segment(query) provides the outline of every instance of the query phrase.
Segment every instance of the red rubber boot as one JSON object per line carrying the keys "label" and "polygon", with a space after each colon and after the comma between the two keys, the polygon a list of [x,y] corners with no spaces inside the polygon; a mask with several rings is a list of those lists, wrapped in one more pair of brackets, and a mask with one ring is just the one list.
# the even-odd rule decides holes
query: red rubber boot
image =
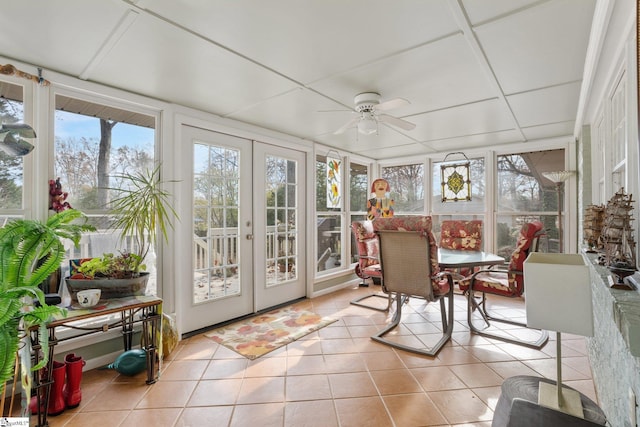
{"label": "red rubber boot", "polygon": [[65,356],[67,381],[65,389],[63,393],[67,408],[75,408],[81,403],[81,389],[82,371],[83,367],[86,363],[81,356],[77,356],[72,353]]}
{"label": "red rubber boot", "polygon": [[50,391],[49,406],[48,404],[47,414],[53,416],[61,414],[66,408],[65,400],[63,394],[63,388],[65,384],[66,367],[65,363],[54,361],[53,363],[52,382]]}

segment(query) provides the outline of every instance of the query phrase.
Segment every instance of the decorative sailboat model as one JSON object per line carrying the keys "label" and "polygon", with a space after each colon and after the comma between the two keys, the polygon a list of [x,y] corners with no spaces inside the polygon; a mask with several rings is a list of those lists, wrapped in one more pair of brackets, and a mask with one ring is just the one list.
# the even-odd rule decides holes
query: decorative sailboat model
{"label": "decorative sailboat model", "polygon": [[603,242],[605,251],[604,256],[604,263],[613,274],[618,278],[615,282],[611,280],[611,287],[622,289],[631,289],[635,288],[623,279],[628,276],[633,275],[636,271],[635,242],[631,225],[632,217],[633,204],[632,196],[624,194],[624,188],[621,188],[612,198],[607,204],[605,211],[605,215],[601,238]]}

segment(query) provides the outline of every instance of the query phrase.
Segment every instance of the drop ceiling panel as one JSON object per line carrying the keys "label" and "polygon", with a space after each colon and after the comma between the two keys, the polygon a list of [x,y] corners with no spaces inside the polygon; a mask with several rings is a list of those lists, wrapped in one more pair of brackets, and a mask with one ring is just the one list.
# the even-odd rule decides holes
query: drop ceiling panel
{"label": "drop ceiling panel", "polygon": [[468,0],[463,0],[463,4],[472,25],[476,25],[483,22],[496,19],[500,19],[501,16],[507,15],[534,5],[541,2],[538,0],[492,0],[488,1]]}
{"label": "drop ceiling panel", "polygon": [[522,141],[520,134],[514,130],[507,130],[509,131],[504,131],[453,138],[443,140],[433,141],[423,144],[426,146],[438,152],[461,150],[473,148],[479,148],[509,143],[520,142]]}
{"label": "drop ceiling panel", "polygon": [[[174,27],[168,26],[161,21],[143,14],[134,23],[88,78],[184,105],[223,115],[298,87],[288,80],[236,55],[230,53],[198,37]],[[128,77],[122,80],[123,73]]]}
{"label": "drop ceiling panel", "polygon": [[[58,71],[77,76],[82,72],[128,9],[124,4],[112,1],[90,0],[68,0],[61,2],[26,0],[19,1],[3,1],[0,16],[0,54],[12,58],[48,69]],[[23,70],[36,75],[36,70]]]}
{"label": "drop ceiling panel", "polygon": [[557,86],[535,91],[528,92],[506,97],[517,119],[519,124],[523,127],[568,121],[574,120],[576,115],[576,108],[578,101],[580,89],[580,83],[575,83]]}
{"label": "drop ceiling panel", "polygon": [[411,135],[420,141],[425,142],[441,139],[486,133],[491,133],[506,130],[513,129],[514,125],[509,114],[498,100],[491,100],[437,111],[411,117],[410,120],[416,123],[416,128],[412,131]]}
{"label": "drop ceiling panel", "polygon": [[566,0],[548,2],[476,28],[475,31],[482,47],[487,56],[504,92],[509,94],[582,79],[584,62],[595,0]]}
{"label": "drop ceiling panel", "polygon": [[574,138],[572,136],[574,128],[575,120],[564,122],[523,128],[522,130],[527,139],[528,140],[532,140],[548,138],[564,135],[568,136],[570,141]]}
{"label": "drop ceiling panel", "polygon": [[[280,130],[293,135],[297,135],[310,139],[314,139],[316,135],[333,132],[356,115],[352,111],[344,110],[343,106],[327,99],[310,90],[299,88],[293,90],[238,111],[227,116],[241,121],[249,121],[260,126],[268,128],[275,122],[282,122]],[[344,111],[321,112],[328,110],[338,110],[343,109]]]}
{"label": "drop ceiling panel", "polygon": [[410,157],[415,156],[417,161],[421,161],[424,154],[434,152],[431,150],[427,149],[419,144],[406,144],[408,145],[395,146],[387,148],[383,148],[368,150],[354,150],[354,153],[369,157],[378,160],[405,157]]}
{"label": "drop ceiling panel", "polygon": [[450,13],[447,2],[440,1],[406,0],[399,2],[383,0],[334,0],[312,1],[289,0],[261,1],[249,0],[189,2],[188,8],[184,3],[173,0],[157,0],[150,3],[149,8],[173,21],[186,26],[225,46],[299,82],[306,84],[356,66],[421,44],[457,30],[456,24]]}
{"label": "drop ceiling panel", "polygon": [[497,96],[486,77],[476,58],[462,35],[458,33],[438,41],[399,54],[393,57],[314,83],[311,87],[347,105],[353,105],[353,97],[360,92],[375,91],[381,94],[382,100],[401,97],[410,101],[411,105],[389,112],[394,115],[405,115],[452,106]]}

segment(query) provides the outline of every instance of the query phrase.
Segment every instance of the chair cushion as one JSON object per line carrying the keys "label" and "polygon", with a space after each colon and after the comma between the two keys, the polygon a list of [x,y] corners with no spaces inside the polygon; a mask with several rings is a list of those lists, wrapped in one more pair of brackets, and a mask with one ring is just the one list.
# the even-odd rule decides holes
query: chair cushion
{"label": "chair cushion", "polygon": [[437,245],[435,237],[432,232],[432,218],[429,216],[396,216],[388,218],[377,218],[373,223],[374,230],[386,230],[413,231],[421,233],[424,237],[428,239],[433,292],[435,296],[441,296],[446,295],[449,291],[449,284],[446,278],[442,279],[436,279],[435,276],[440,272],[437,253]]}
{"label": "chair cushion", "polygon": [[487,270],[479,272],[474,276],[468,277],[459,282],[460,289],[464,291],[468,289],[471,280],[473,280],[473,287],[474,291],[483,292],[507,296],[520,296],[524,291],[524,287],[523,264],[527,257],[532,243],[535,238],[540,235],[543,229],[543,224],[537,220],[523,225],[520,231],[514,252],[512,254],[508,267],[508,271],[492,270]]}
{"label": "chair cushion", "polygon": [[482,220],[472,220],[468,221],[462,220],[446,220],[441,222],[441,232],[440,247],[448,249],[459,250],[482,251]]}
{"label": "chair cushion", "polygon": [[379,244],[378,239],[374,232],[373,226],[371,221],[366,220],[364,221],[356,221],[352,222],[352,229],[354,234],[356,247],[359,258],[359,267],[362,271],[366,271],[369,266],[378,265],[379,270]]}

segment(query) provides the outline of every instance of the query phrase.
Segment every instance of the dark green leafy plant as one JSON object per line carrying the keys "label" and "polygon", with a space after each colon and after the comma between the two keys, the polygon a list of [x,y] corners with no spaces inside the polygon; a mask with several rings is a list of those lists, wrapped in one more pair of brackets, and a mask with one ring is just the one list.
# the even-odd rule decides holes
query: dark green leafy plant
{"label": "dark green leafy plant", "polygon": [[139,255],[127,252],[123,252],[116,256],[112,253],[106,253],[101,257],[96,257],[84,262],[77,270],[84,278],[115,278],[119,279],[135,277],[140,271],[146,270],[146,265],[141,264],[142,260]]}
{"label": "dark green leafy plant", "polygon": [[[0,392],[4,387],[4,383],[13,376],[13,368],[21,337],[25,336],[28,330],[34,327],[38,327],[39,338],[44,356],[43,360],[31,369],[38,369],[46,365],[48,352],[48,335],[45,323],[54,315],[63,312],[61,308],[45,304],[44,292],[37,286],[60,267],[65,255],[63,239],[70,239],[77,246],[83,231],[91,231],[93,227],[85,223],[79,224],[74,222],[85,217],[80,211],[71,209],[53,215],[45,223],[35,220],[27,220],[21,219],[12,221],[0,229]],[[37,307],[34,301],[40,302]]]}
{"label": "dark green leafy plant", "polygon": [[135,253],[130,253],[134,256],[122,261],[130,262],[130,266],[134,272],[139,273],[143,266],[143,262],[151,247],[156,243],[158,230],[168,243],[167,230],[173,226],[171,219],[178,216],[169,202],[170,193],[163,188],[165,183],[160,180],[160,164],[155,169],[137,173],[115,176],[123,180],[123,188],[110,188],[110,190],[117,192],[118,196],[112,201],[110,211],[116,219],[110,228],[120,230],[121,240],[131,235],[135,241]]}

